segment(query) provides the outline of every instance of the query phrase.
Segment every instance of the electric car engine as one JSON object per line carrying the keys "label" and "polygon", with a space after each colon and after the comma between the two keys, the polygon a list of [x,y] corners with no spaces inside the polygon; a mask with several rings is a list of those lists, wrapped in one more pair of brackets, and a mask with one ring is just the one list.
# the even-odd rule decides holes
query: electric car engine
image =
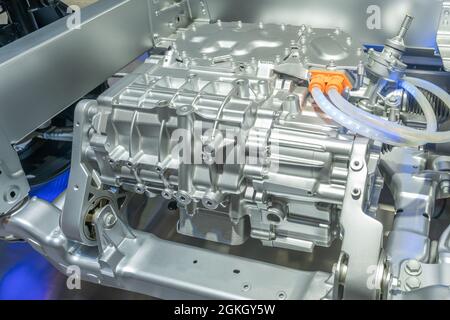
{"label": "electric car engine", "polygon": [[[180,218],[177,229],[182,234],[232,245],[243,244],[249,237],[260,239],[265,245],[311,252],[315,246],[329,246],[339,235],[338,217],[342,208],[348,177],[349,163],[355,153],[368,160],[369,170],[364,178],[373,195],[364,204],[372,214],[376,209],[382,179],[376,167],[380,148],[367,139],[360,139],[357,144],[353,135],[347,133],[328,116],[315,112],[316,107],[308,96],[306,78],[309,68],[326,68],[333,64],[333,69],[351,72],[362,58],[362,49],[346,34],[338,30],[303,28],[290,26],[225,23],[201,24],[179,32],[175,38],[165,40],[168,49],[165,55],[153,55],[144,65],[103,94],[97,102],[83,102],[77,111],[80,118],[79,150],[80,154],[78,172],[88,171],[91,176],[97,176],[102,189],[122,188],[128,192],[177,201],[180,208]],[[83,193],[68,197],[68,203],[76,203],[79,211],[84,213],[106,196],[91,189],[89,179],[83,182]],[[81,241],[95,241],[87,216],[85,232],[75,236]],[[113,201],[105,198],[104,204]]]}

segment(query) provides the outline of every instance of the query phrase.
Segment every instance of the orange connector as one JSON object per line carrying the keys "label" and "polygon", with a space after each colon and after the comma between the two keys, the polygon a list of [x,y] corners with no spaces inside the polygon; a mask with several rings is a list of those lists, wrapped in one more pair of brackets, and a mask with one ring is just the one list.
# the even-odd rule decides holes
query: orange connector
{"label": "orange connector", "polygon": [[317,87],[324,93],[328,92],[332,88],[336,89],[340,94],[347,88],[352,89],[352,85],[346,74],[344,72],[334,71],[314,70],[310,70],[310,78],[309,91],[311,92],[313,88]]}

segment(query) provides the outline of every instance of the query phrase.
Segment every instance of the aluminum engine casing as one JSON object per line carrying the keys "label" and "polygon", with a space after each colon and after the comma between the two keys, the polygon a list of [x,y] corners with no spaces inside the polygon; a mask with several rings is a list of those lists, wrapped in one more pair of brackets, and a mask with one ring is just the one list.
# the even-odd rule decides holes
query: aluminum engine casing
{"label": "aluminum engine casing", "polygon": [[[310,69],[316,67],[355,71],[360,60],[361,50],[348,35],[338,30],[271,25],[218,22],[212,25],[196,24],[167,39],[161,39],[160,46],[169,49],[162,55],[154,54],[139,68],[116,83],[97,100],[81,102],[76,113],[82,113],[81,134],[75,138],[75,157],[80,163],[71,175],[79,177],[78,190],[67,195],[67,203],[79,216],[63,217],[62,222],[66,234],[81,242],[95,244],[95,234],[90,234],[89,217],[104,204],[114,202],[118,209],[127,204],[122,195],[137,193],[178,202],[180,217],[177,228],[181,234],[232,245],[242,244],[250,237],[261,240],[264,245],[311,252],[316,245],[327,247],[342,234],[339,218],[347,188],[348,162],[360,144],[353,143],[355,138],[323,113],[307,97],[308,91],[304,82]],[[379,148],[364,138],[368,151],[365,156],[369,167],[366,183],[369,187],[365,201],[368,214],[375,212],[382,181],[377,168]]]}

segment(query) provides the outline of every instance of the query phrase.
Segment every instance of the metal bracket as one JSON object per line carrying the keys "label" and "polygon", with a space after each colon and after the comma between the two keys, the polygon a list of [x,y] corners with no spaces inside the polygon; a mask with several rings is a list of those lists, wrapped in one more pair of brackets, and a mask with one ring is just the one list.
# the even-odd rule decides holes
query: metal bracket
{"label": "metal bracket", "polygon": [[16,151],[13,148],[3,132],[2,128],[0,126],[0,216],[7,213],[28,196],[30,188]]}
{"label": "metal bracket", "polygon": [[[372,162],[378,159],[367,159],[368,149],[367,140],[364,138],[356,138],[351,160],[347,186],[341,216],[341,225],[344,233],[341,257],[345,258],[346,262],[340,261],[341,268],[336,268],[336,273],[335,277],[341,281],[344,287],[343,291],[342,298],[347,299],[375,299],[379,296],[382,284],[382,278],[384,275],[384,270],[379,270],[384,267],[384,262],[379,260],[382,252],[383,228],[382,224],[371,217],[364,212],[364,200],[367,196],[368,192],[366,182],[366,178],[370,172]],[[334,289],[337,290],[339,286]]]}
{"label": "metal bracket", "polygon": [[139,244],[134,233],[119,217],[112,206],[108,205],[102,209],[94,216],[94,222],[99,251],[99,257],[100,271],[104,276],[114,277],[115,273],[115,268],[124,257],[126,254],[131,255],[139,249]]}
{"label": "metal bracket", "polygon": [[437,43],[444,66],[445,71],[450,71],[450,2],[446,1],[442,5],[442,9],[437,35]]}

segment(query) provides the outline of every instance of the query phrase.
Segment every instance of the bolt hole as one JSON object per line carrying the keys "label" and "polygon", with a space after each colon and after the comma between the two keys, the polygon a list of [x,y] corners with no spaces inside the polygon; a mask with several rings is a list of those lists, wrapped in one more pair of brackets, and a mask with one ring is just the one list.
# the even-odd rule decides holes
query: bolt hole
{"label": "bolt hole", "polygon": [[15,191],[11,191],[10,194],[10,196],[13,200],[17,195]]}
{"label": "bolt hole", "polygon": [[267,215],[267,220],[274,223],[280,223],[281,221],[281,219],[278,215],[270,213],[270,214]]}
{"label": "bolt hole", "polygon": [[75,191],[78,191],[79,190],[79,186],[77,185],[75,185],[74,188]]}
{"label": "bolt hole", "polygon": [[194,260],[193,263],[193,264],[197,264],[198,262],[198,260]]}
{"label": "bolt hole", "polygon": [[75,126],[76,124],[76,127],[78,127],[80,126],[80,122],[76,122]]}
{"label": "bolt hole", "polygon": [[395,212],[398,214],[402,213],[405,211],[403,209],[399,209]]}
{"label": "bolt hole", "polygon": [[232,271],[234,272],[232,273],[236,274],[240,274],[240,270],[238,269],[236,269]]}
{"label": "bolt hole", "polygon": [[423,213],[423,215],[422,216],[427,219],[429,219],[430,218],[428,214],[427,213]]}
{"label": "bolt hole", "polygon": [[281,300],[284,300],[286,298],[286,294],[283,292],[282,292],[278,294],[278,298]]}
{"label": "bolt hole", "polygon": [[[173,201],[171,201],[168,205],[169,212],[170,211],[174,211],[178,209],[178,207],[177,202]],[[167,196],[169,196],[168,194]]]}
{"label": "bolt hole", "polygon": [[287,97],[287,100],[290,101],[295,101],[296,100],[296,96],[292,95],[291,95]]}

